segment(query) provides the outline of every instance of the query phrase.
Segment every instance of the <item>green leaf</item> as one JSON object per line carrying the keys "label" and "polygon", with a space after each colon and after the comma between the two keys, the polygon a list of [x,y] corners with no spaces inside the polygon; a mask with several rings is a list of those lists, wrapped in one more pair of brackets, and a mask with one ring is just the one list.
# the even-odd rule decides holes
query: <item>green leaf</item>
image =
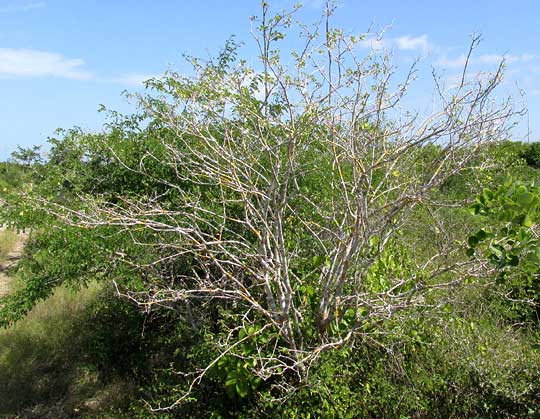
{"label": "green leaf", "polygon": [[487,189],[484,189],[482,193],[483,199],[484,197],[484,202],[486,203],[492,200],[494,196],[494,194],[491,190]]}
{"label": "green leaf", "polygon": [[470,236],[469,236],[467,241],[470,248],[475,248],[477,245],[479,241],[477,236],[476,235],[472,235]]}
{"label": "green leaf", "polygon": [[492,254],[498,258],[501,258],[503,253],[504,248],[503,248],[499,245],[491,245],[489,248]]}
{"label": "green leaf", "polygon": [[524,215],[522,220],[521,223],[524,227],[530,228],[533,224],[533,220],[531,218],[527,213],[526,215]]}
{"label": "green leaf", "polygon": [[507,264],[510,266],[514,266],[514,267],[519,265],[519,257],[516,255],[513,255],[509,256],[509,259]]}
{"label": "green leaf", "polygon": [[477,215],[479,214],[481,205],[479,204],[473,204],[468,208],[468,212],[472,215]]}
{"label": "green leaf", "polygon": [[237,380],[236,376],[231,376],[233,375],[229,374],[230,379],[229,377],[225,382],[225,387],[233,387],[236,385],[237,381]]}
{"label": "green leaf", "polygon": [[540,245],[537,245],[534,252],[534,256],[535,256],[537,261],[540,262]]}
{"label": "green leaf", "polygon": [[488,236],[489,234],[483,229],[481,229],[475,234],[479,242],[485,240]]}
{"label": "green leaf", "polygon": [[516,200],[519,205],[527,207],[528,206],[532,203],[534,199],[534,195],[532,193],[528,192],[523,192],[518,195]]}
{"label": "green leaf", "polygon": [[243,398],[247,396],[249,392],[249,387],[248,382],[243,380],[236,383],[236,391],[239,396]]}

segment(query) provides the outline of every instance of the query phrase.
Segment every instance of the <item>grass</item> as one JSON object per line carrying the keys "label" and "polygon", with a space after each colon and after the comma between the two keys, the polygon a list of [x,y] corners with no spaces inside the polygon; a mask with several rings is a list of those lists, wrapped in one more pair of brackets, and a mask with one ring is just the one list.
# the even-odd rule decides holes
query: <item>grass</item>
{"label": "grass", "polygon": [[8,254],[13,248],[17,240],[17,234],[11,230],[4,230],[0,232],[0,264],[6,260]]}
{"label": "grass", "polygon": [[87,417],[119,417],[113,413],[103,416],[104,412],[124,402],[131,390],[129,384],[118,379],[103,380],[98,368],[87,360],[85,353],[86,334],[91,333],[92,324],[85,324],[86,315],[105,287],[101,284],[93,283],[86,288],[73,292],[63,287],[58,289],[49,299],[41,302],[23,319],[8,329],[0,329],[0,417],[38,417],[42,418]]}

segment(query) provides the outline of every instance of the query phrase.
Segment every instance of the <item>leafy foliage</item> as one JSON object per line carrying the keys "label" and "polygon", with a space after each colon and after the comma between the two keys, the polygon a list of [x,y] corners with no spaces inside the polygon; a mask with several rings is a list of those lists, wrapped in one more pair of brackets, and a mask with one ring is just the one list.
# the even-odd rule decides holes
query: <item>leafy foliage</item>
{"label": "leafy foliage", "polygon": [[536,143],[524,144],[521,151],[520,157],[524,159],[528,165],[539,170],[540,166],[540,143],[534,142]]}
{"label": "leafy foliage", "polygon": [[539,269],[540,261],[540,243],[538,237],[538,224],[540,220],[540,189],[533,183],[528,185],[509,178],[496,190],[485,189],[477,198],[477,202],[470,208],[474,214],[488,219],[482,228],[468,238],[469,247],[468,252],[469,256],[481,255],[486,257],[496,268],[498,281],[502,286],[514,311],[521,312],[521,319],[538,322],[540,295]]}

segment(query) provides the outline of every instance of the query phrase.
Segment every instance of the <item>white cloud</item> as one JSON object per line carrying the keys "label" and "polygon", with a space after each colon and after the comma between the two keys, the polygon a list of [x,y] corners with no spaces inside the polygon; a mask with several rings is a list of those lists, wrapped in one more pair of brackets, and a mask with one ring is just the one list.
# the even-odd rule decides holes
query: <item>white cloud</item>
{"label": "white cloud", "polygon": [[45,7],[46,3],[43,1],[38,1],[34,2],[29,2],[25,4],[21,5],[20,9],[24,11],[39,9]]}
{"label": "white cloud", "polygon": [[453,69],[456,68],[462,68],[467,60],[466,55],[463,54],[455,58],[451,59],[450,60],[447,56],[443,56],[438,59],[435,63],[436,66]]}
{"label": "white cloud", "polygon": [[20,0],[14,0],[2,1],[0,0],[0,13],[4,14],[7,13],[11,13],[21,11],[28,11],[42,8],[46,6],[45,1]]}
{"label": "white cloud", "polygon": [[501,55],[497,54],[483,54],[485,55],[481,55],[478,59],[479,62],[485,64],[499,64],[502,60],[506,58],[506,63],[511,63],[516,61],[517,57],[511,56],[507,56],[505,57]]}
{"label": "white cloud", "polygon": [[532,61],[533,60],[539,57],[535,54],[526,53],[521,55],[521,61],[526,62]]}
{"label": "white cloud", "polygon": [[[534,54],[529,54],[525,53],[520,55],[511,55],[489,54],[484,54],[477,57],[473,55],[470,60],[471,63],[490,65],[497,65],[504,60],[508,64],[529,62],[539,57]],[[449,58],[445,55],[439,58],[435,63],[436,66],[451,69],[463,67],[466,61],[466,55],[463,54],[455,58]]]}
{"label": "white cloud", "polygon": [[394,41],[398,49],[403,50],[418,51],[427,52],[430,48],[430,44],[426,34],[417,37],[411,36],[406,36],[395,38]]}
{"label": "white cloud", "polygon": [[425,53],[431,49],[431,45],[428,40],[428,36],[424,34],[420,36],[405,36],[394,38],[384,38],[368,34],[365,39],[359,42],[360,47],[373,49],[374,50],[380,50],[386,48],[390,48],[394,47],[399,50],[404,51],[419,51]]}
{"label": "white cloud", "polygon": [[303,5],[306,6],[316,9],[323,9],[325,6],[325,1],[323,0],[310,0],[302,2]]}
{"label": "white cloud", "polygon": [[380,36],[377,36],[373,34],[368,34],[363,35],[365,39],[359,40],[358,45],[362,48],[366,48],[376,50],[380,50],[388,46],[389,42],[389,39],[384,39]]}
{"label": "white cloud", "polygon": [[145,73],[129,72],[131,73],[126,73],[117,78],[112,80],[117,83],[122,84],[129,86],[138,87],[143,85],[145,81],[146,81],[157,76],[154,74]]}
{"label": "white cloud", "polygon": [[486,54],[479,57],[479,62],[486,64],[498,64],[504,59],[506,63],[510,64],[511,63],[520,62],[524,63],[529,62],[538,57],[534,54],[509,55],[490,54]]}
{"label": "white cloud", "polygon": [[450,74],[441,78],[442,84],[446,90],[450,90],[456,88],[460,86],[462,82],[469,83],[475,81],[484,83],[488,82],[491,78],[491,74],[488,72],[477,71],[475,72],[470,72],[465,75],[465,79],[463,81],[463,73]]}
{"label": "white cloud", "polygon": [[73,59],[65,57],[61,54],[44,51],[29,49],[0,48],[0,77],[58,77],[71,79],[86,80],[93,78],[93,74],[84,68],[85,64],[83,60],[78,58]]}

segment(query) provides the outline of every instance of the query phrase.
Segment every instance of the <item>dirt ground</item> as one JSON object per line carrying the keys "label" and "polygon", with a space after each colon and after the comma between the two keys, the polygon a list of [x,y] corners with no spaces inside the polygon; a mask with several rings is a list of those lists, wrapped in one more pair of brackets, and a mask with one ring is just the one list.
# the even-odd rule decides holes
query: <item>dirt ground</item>
{"label": "dirt ground", "polygon": [[[12,266],[17,263],[20,258],[22,254],[25,242],[27,238],[27,234],[22,233],[18,235],[18,239],[10,252],[8,253],[6,261],[0,263],[0,297],[5,295],[9,293],[10,287],[10,283],[12,279],[7,275],[7,270]],[[0,227],[0,232],[4,230],[4,227]]]}

